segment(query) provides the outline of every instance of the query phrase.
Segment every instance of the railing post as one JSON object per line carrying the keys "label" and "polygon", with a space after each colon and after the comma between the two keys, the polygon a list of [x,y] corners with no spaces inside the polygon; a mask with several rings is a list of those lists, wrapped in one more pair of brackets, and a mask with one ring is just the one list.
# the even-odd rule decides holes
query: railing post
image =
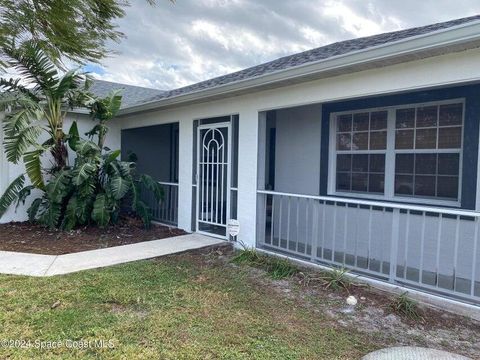
{"label": "railing post", "polygon": [[[473,241],[474,241],[473,246],[472,263],[471,282],[470,295],[475,297],[475,289],[476,271],[477,257],[477,253],[478,249],[477,249],[479,241],[478,239],[479,235],[479,219],[477,218],[476,217],[475,222],[474,236]],[[477,260],[480,261],[480,259]]]}
{"label": "railing post", "polygon": [[311,242],[311,246],[310,261],[313,262],[316,256],[316,254],[318,243],[318,235],[319,215],[319,210],[317,204],[318,203],[315,199],[311,201],[312,205],[312,225]]}
{"label": "railing post", "polygon": [[264,194],[257,193],[257,227],[256,225],[257,233],[257,240],[255,244],[256,247],[259,247],[265,244],[266,230],[267,212],[267,208],[266,204],[268,195]]}
{"label": "railing post", "polygon": [[158,221],[158,222],[170,225],[178,226],[178,183],[161,182],[157,182],[161,185],[164,192],[164,197],[161,201],[157,202],[153,194],[149,192],[148,203],[152,208],[152,211],[154,216],[154,220]]}
{"label": "railing post", "polygon": [[390,254],[390,265],[389,280],[391,283],[395,282],[396,275],[397,259],[398,248],[399,236],[399,227],[400,213],[400,209],[393,208],[392,211],[392,222]]}

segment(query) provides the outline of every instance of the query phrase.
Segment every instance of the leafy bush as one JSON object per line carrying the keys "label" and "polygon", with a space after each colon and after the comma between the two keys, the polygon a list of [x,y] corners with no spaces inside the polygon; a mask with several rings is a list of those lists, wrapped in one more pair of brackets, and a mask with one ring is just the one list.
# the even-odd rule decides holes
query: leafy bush
{"label": "leafy bush", "polygon": [[[152,192],[157,200],[161,200],[163,196],[163,191],[160,185],[148,175],[136,176],[135,162],[119,161],[120,151],[102,151],[94,142],[82,139],[77,135],[75,122],[70,132],[72,135],[70,145],[76,154],[74,165],[55,172],[49,177],[41,197],[34,200],[28,211],[29,221],[37,221],[51,228],[58,228],[69,230],[80,225],[86,225],[92,222],[101,227],[117,222],[121,208],[128,201],[128,207],[141,218],[147,228],[151,221],[151,211],[141,199],[142,188]],[[13,181],[0,199],[0,213],[16,200],[18,204],[24,201],[34,187],[30,186],[24,187],[25,179],[23,175]]]}
{"label": "leafy bush", "polygon": [[[131,210],[143,219],[145,225],[149,226],[151,219],[150,209],[141,199],[141,188],[151,191],[157,200],[161,200],[163,193],[160,185],[149,176],[135,174],[135,162],[119,160],[120,150],[112,151],[104,146],[108,130],[108,121],[114,118],[120,108],[122,97],[119,91],[114,91],[104,98],[98,99],[88,92],[91,82],[86,74],[70,71],[63,74],[58,70],[55,64],[39,46],[32,44],[19,49],[9,48],[7,54],[13,67],[21,74],[23,81],[30,86],[25,88],[18,80],[0,79],[0,107],[7,112],[3,124],[6,137],[4,141],[7,159],[14,164],[22,160],[31,185],[24,186],[27,178],[23,174],[13,181],[0,198],[0,218],[11,204],[24,202],[34,189],[41,190],[42,196],[34,200],[28,210],[30,220],[39,222],[51,228],[71,229],[77,226],[93,223],[104,227],[118,220],[120,211],[127,201]],[[88,138],[81,138],[75,121],[67,134],[62,130],[67,109],[77,106],[87,107],[97,124],[86,134]],[[46,155],[51,162],[51,168],[42,168],[42,158]],[[69,164],[69,150],[75,153],[74,165]],[[48,135],[48,140],[40,144],[40,136],[42,132]]]}
{"label": "leafy bush", "polygon": [[159,200],[162,196],[162,191],[160,185],[148,175],[135,176],[135,163],[117,160],[120,154],[119,150],[102,153],[96,144],[87,140],[77,140],[73,146],[76,153],[75,165],[71,168],[62,170],[53,175],[46,186],[45,192],[41,198],[35,199],[28,212],[30,221],[37,220],[41,223],[51,228],[71,229],[79,225],[85,225],[92,221],[101,227],[117,222],[122,205],[122,200],[129,200],[131,209],[142,218],[147,227],[151,220],[150,210],[140,198],[142,186],[153,192]]}

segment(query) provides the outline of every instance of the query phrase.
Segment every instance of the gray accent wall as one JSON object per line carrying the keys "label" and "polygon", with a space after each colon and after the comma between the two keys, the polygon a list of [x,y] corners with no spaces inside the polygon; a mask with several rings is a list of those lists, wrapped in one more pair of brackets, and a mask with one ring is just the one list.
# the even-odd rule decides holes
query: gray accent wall
{"label": "gray accent wall", "polygon": [[320,104],[277,110],[276,115],[275,169],[275,191],[311,195],[318,195],[320,182],[320,153],[321,123],[322,109]]}
{"label": "gray accent wall", "polygon": [[[328,174],[330,115],[335,112],[403,105],[455,99],[465,99],[465,105],[462,166],[461,208],[471,210],[476,209],[477,177],[477,169],[479,145],[480,101],[479,95],[480,91],[480,84],[459,86],[428,90],[414,91],[406,93],[394,94],[328,103],[323,105],[322,153],[321,166],[321,195],[328,196]],[[411,204],[415,204],[415,198],[412,198]]]}
{"label": "gray accent wall", "polygon": [[128,159],[128,153],[133,152],[137,157],[137,169],[138,173],[144,173],[151,176],[158,181],[169,182],[177,182],[178,174],[178,123],[171,123],[146,127],[122,130],[121,139],[122,159]]}

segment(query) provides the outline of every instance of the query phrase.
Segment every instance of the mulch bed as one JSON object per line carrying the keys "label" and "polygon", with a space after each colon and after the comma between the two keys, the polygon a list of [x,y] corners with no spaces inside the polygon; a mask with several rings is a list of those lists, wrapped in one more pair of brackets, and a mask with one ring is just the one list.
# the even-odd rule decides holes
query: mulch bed
{"label": "mulch bed", "polygon": [[13,222],[5,224],[0,224],[0,250],[33,253],[51,255],[58,255],[77,252],[124,245],[182,235],[187,234],[184,231],[171,227],[153,224],[150,229],[145,229],[141,221],[137,219],[129,218],[125,218],[117,225],[102,229],[97,227],[88,227],[80,228],[70,231],[60,231],[48,229],[36,224],[32,224],[28,222]]}

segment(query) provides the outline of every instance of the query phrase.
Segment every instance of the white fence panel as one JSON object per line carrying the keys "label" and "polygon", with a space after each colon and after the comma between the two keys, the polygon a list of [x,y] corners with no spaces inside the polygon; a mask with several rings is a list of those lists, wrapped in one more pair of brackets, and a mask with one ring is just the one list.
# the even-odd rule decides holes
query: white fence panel
{"label": "white fence panel", "polygon": [[257,242],[258,246],[314,262],[346,267],[358,272],[393,282],[405,284],[418,288],[480,303],[480,267],[479,224],[480,214],[472,211],[436,208],[338,198],[289,194],[258,190],[258,231]]}
{"label": "white fence panel", "polygon": [[146,189],[142,193],[143,200],[150,208],[152,212],[153,220],[157,221],[164,224],[169,225],[178,226],[178,183],[159,182],[163,189],[164,194],[164,198],[159,201],[156,200],[153,194]]}

